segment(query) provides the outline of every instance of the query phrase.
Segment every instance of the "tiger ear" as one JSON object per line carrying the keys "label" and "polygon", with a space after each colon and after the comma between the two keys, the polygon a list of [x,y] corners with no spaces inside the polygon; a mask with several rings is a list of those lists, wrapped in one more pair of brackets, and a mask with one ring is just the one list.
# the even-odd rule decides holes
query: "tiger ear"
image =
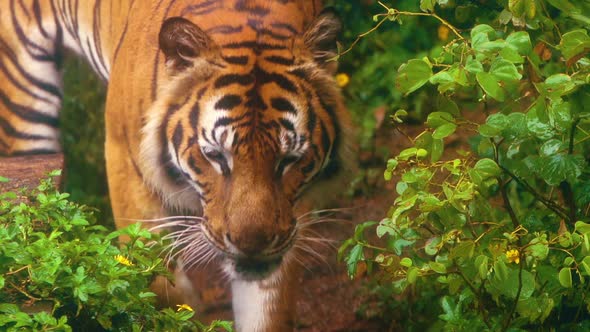
{"label": "tiger ear", "polygon": [[303,37],[306,47],[312,52],[314,59],[317,63],[331,72],[335,72],[337,65],[335,61],[327,61],[337,56],[337,39],[341,31],[342,27],[340,19],[336,12],[330,8],[325,8],[308,28]]}
{"label": "tiger ear", "polygon": [[187,19],[180,17],[172,17],[163,22],[159,35],[159,47],[165,55],[167,66],[175,71],[181,71],[191,66],[196,58],[213,48],[214,43],[207,34],[196,25]]}

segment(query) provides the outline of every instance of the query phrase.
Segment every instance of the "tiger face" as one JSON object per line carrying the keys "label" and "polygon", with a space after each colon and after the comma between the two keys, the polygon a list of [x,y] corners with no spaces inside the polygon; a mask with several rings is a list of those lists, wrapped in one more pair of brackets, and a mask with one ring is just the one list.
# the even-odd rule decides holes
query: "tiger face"
{"label": "tiger face", "polygon": [[202,259],[203,251],[224,259],[226,271],[236,278],[252,280],[265,278],[281,265],[283,258],[297,240],[297,220],[292,208],[307,187],[337,156],[340,131],[339,114],[343,109],[339,93],[333,80],[334,64],[325,61],[334,54],[335,39],[340,27],[339,21],[333,13],[325,12],[301,33],[292,27],[258,24],[241,33],[240,40],[233,40],[227,36],[215,38],[215,33],[207,33],[188,19],[177,17],[165,20],[159,35],[159,46],[164,55],[169,77],[155,104],[149,109],[143,133],[141,167],[148,184],[159,193],[170,209],[191,212],[202,217],[202,221],[178,240],[187,246],[185,260],[189,263]]}

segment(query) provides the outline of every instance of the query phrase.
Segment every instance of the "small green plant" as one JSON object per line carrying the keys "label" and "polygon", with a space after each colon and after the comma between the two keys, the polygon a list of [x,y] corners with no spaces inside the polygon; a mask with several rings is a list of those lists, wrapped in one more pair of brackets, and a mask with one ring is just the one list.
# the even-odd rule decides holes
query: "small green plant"
{"label": "small green plant", "polygon": [[[5,331],[210,331],[221,329],[232,331],[231,323],[218,321],[206,326],[192,319],[194,314],[193,309],[185,305],[175,310],[169,309],[159,310],[155,308],[155,294],[149,291],[149,284],[156,275],[169,275],[158,255],[163,247],[158,237],[136,224],[124,229],[109,233],[106,228],[95,224],[94,210],[68,201],[69,195],[55,190],[51,178],[42,181],[35,191],[0,193],[0,330]],[[129,241],[119,247],[116,240],[121,236],[129,237]]]}
{"label": "small green plant", "polygon": [[[416,303],[420,304],[420,294],[430,294],[421,301],[439,301],[440,307],[422,306],[438,321],[409,321],[409,326],[424,326],[453,331],[517,331],[552,327],[558,330],[588,330],[590,326],[590,121],[590,38],[588,34],[590,3],[548,0],[485,1],[485,6],[474,5],[471,1],[421,0],[419,12],[398,10],[381,3],[386,12],[373,16],[379,24],[419,16],[435,21],[449,41],[435,52],[412,59],[400,66],[395,78],[396,90],[406,95],[419,91],[426,85],[436,88],[435,111],[428,114],[425,131],[411,140],[410,146],[388,161],[384,176],[389,181],[396,179],[397,197],[383,221],[359,224],[353,237],[341,247],[350,275],[354,276],[361,261],[377,274],[380,283],[399,293],[409,290],[419,294]],[[454,133],[471,137],[468,149],[450,149],[446,144]],[[391,117],[394,123],[402,122],[408,112],[400,110]],[[375,229],[380,242],[367,237],[367,229]]]}

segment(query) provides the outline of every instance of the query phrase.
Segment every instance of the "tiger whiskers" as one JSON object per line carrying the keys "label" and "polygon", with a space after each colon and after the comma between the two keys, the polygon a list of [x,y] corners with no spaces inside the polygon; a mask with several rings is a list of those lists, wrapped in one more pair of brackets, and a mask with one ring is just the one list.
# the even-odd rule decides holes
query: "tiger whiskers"
{"label": "tiger whiskers", "polygon": [[315,217],[312,215],[317,215],[326,214],[333,215],[337,213],[345,213],[356,210],[358,208],[354,207],[349,207],[351,208],[339,208],[323,209],[311,210],[301,215],[296,219],[300,220],[309,217]]}

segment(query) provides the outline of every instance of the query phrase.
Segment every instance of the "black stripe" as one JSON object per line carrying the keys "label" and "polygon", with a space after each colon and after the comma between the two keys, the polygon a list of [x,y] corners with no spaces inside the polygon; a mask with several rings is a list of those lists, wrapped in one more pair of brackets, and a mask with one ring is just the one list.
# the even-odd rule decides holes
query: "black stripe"
{"label": "black stripe", "polygon": [[125,22],[124,28],[122,33],[121,34],[117,43],[113,57],[113,63],[115,63],[122,44],[126,36],[128,30],[129,22],[129,14],[131,11],[131,9],[135,0],[132,0],[129,5],[129,9]]}
{"label": "black stripe", "polygon": [[280,74],[274,73],[270,73],[265,71],[258,66],[255,66],[254,71],[257,81],[261,84],[265,84],[270,82],[274,82],[281,88],[288,91],[293,93],[297,93],[298,91],[294,83],[287,78],[287,77]]}
{"label": "black stripe", "polygon": [[190,155],[187,163],[189,167],[194,173],[198,175],[202,174],[202,170],[198,167],[197,168],[197,164],[193,156],[191,155]]}
{"label": "black stripe", "polygon": [[249,57],[247,56],[224,56],[223,59],[227,62],[231,64],[241,65],[245,65],[248,64],[249,60]]}
{"label": "black stripe", "polygon": [[292,74],[304,80],[309,81],[310,81],[309,76],[310,78],[309,72],[301,68],[296,68],[298,69],[294,69],[287,72],[291,74]]}
{"label": "black stripe", "polygon": [[315,168],[315,161],[313,160],[311,160],[308,164],[301,168],[301,170],[306,177],[307,177],[307,175],[311,173]]}
{"label": "black stripe", "polygon": [[286,119],[282,118],[280,118],[279,121],[280,124],[285,128],[290,131],[294,132],[295,130],[294,124],[290,121]]}
{"label": "black stripe", "polygon": [[241,104],[242,100],[242,98],[238,95],[230,94],[223,97],[218,101],[216,103],[214,107],[217,110],[230,110],[237,106]]}
{"label": "black stripe", "polygon": [[295,108],[291,102],[284,98],[280,97],[276,98],[272,98],[271,101],[271,106],[275,109],[282,112],[287,112],[296,115],[297,113],[296,109]]}
{"label": "black stripe", "polygon": [[240,49],[244,48],[253,50],[255,54],[260,55],[262,51],[269,50],[286,50],[287,48],[286,46],[282,45],[271,44],[265,43],[260,43],[256,41],[243,41],[241,42],[233,42],[226,44],[222,45],[222,48],[229,49]]}
{"label": "black stripe", "polygon": [[0,127],[4,131],[6,135],[19,139],[26,140],[54,140],[54,138],[46,136],[39,135],[26,133],[21,132],[17,130],[12,126],[4,118],[0,117]]}
{"label": "black stripe", "polygon": [[216,0],[209,0],[200,4],[190,5],[184,8],[181,12],[181,16],[185,16],[189,14],[197,16],[204,15],[208,14],[216,10],[223,8],[222,4]]}
{"label": "black stripe", "polygon": [[253,75],[249,74],[228,74],[220,77],[216,80],[214,84],[215,88],[222,88],[229,85],[234,84],[238,84],[244,86],[254,83],[254,79]]}
{"label": "black stripe", "polygon": [[[110,74],[106,66],[102,51],[102,46],[100,34],[101,23],[100,6],[102,0],[95,0],[93,23],[93,40],[96,51],[97,59],[98,57],[99,62],[104,70],[105,73]],[[104,77],[105,82],[109,77]]]}
{"label": "black stripe", "polygon": [[172,139],[172,143],[178,158],[178,151],[180,150],[180,146],[182,142],[183,136],[183,128],[180,122],[178,122],[173,133]]}
{"label": "black stripe", "polygon": [[54,57],[48,50],[27,38],[26,34],[20,24],[16,16],[16,12],[14,4],[14,0],[10,0],[10,7],[12,23],[17,37],[24,46],[24,48],[31,57],[36,60],[45,62],[46,61],[53,61]]}
{"label": "black stripe", "polygon": [[270,56],[264,57],[264,61],[265,60],[272,63],[288,66],[290,66],[294,64],[294,58],[288,58],[280,56],[272,55],[274,56]]}
{"label": "black stripe", "polygon": [[283,23],[272,23],[271,26],[272,27],[280,29],[284,29],[292,33],[293,34],[299,34],[299,32],[296,28],[289,24]]}
{"label": "black stripe", "polygon": [[199,118],[200,112],[200,108],[199,101],[197,101],[193,106],[189,114],[189,121],[191,128],[196,129],[197,129],[198,125]]}
{"label": "black stripe", "polygon": [[11,152],[11,156],[18,156],[35,155],[50,154],[54,154],[58,152],[57,150],[44,148],[34,148],[36,149],[22,150],[16,150]]}
{"label": "black stripe", "polygon": [[8,58],[12,64],[16,69],[20,75],[24,77],[27,81],[40,89],[49,93],[61,99],[62,95],[58,87],[52,84],[41,81],[36,78],[29,73],[29,71],[22,67],[17,56],[12,49],[4,40],[0,38],[0,47],[8,57]]}
{"label": "black stripe", "polygon": [[269,9],[259,5],[248,5],[246,0],[239,0],[236,2],[235,9],[238,11],[246,12],[251,15],[260,16],[264,17],[270,13]]}
{"label": "black stripe", "polygon": [[251,89],[246,93],[247,101],[245,104],[246,107],[262,111],[266,110],[268,107],[264,101],[257,88],[255,87]]}
{"label": "black stripe", "polygon": [[100,77],[103,81],[103,82],[107,82],[108,78],[104,76],[102,71],[100,68],[100,60],[98,56],[95,52],[91,45],[91,40],[88,38],[86,38],[86,42],[88,49],[89,53],[87,57],[87,59],[89,59],[91,64],[95,71]]}
{"label": "black stripe", "polygon": [[320,121],[320,127],[321,139],[322,149],[325,155],[324,158],[328,156],[327,155],[330,151],[331,145],[332,147],[332,142],[330,138],[326,127],[323,121]]}
{"label": "black stripe", "polygon": [[48,33],[44,28],[42,22],[41,9],[39,4],[39,0],[34,0],[33,3],[32,8],[33,6],[33,11],[38,28],[42,35],[47,39],[51,38],[50,37]]}
{"label": "black stripe", "polygon": [[15,87],[31,97],[45,102],[50,104],[54,104],[52,103],[54,102],[47,98],[36,93],[18,81],[6,67],[4,64],[4,62],[0,61],[0,70],[4,75],[13,85]]}
{"label": "black stripe", "polygon": [[43,124],[56,128],[58,127],[59,122],[58,118],[50,115],[44,114],[35,109],[12,102],[4,93],[5,92],[0,91],[0,100],[7,108],[10,112],[18,117],[23,120],[34,123]]}
{"label": "black stripe", "polygon": [[276,40],[283,41],[290,39],[292,36],[287,35],[283,35],[279,33],[274,32],[271,30],[265,28],[262,28],[258,29],[258,31],[261,35],[265,35],[270,37]]}
{"label": "black stripe", "polygon": [[219,127],[226,126],[230,124],[232,124],[236,122],[241,121],[246,118],[251,116],[251,114],[247,113],[245,113],[238,117],[233,117],[225,116],[218,118],[213,126],[214,130],[218,128]]}
{"label": "black stripe", "polygon": [[208,34],[222,34],[226,35],[228,34],[239,33],[243,31],[243,26],[239,25],[238,26],[224,25],[220,25],[206,30],[207,35]]}

